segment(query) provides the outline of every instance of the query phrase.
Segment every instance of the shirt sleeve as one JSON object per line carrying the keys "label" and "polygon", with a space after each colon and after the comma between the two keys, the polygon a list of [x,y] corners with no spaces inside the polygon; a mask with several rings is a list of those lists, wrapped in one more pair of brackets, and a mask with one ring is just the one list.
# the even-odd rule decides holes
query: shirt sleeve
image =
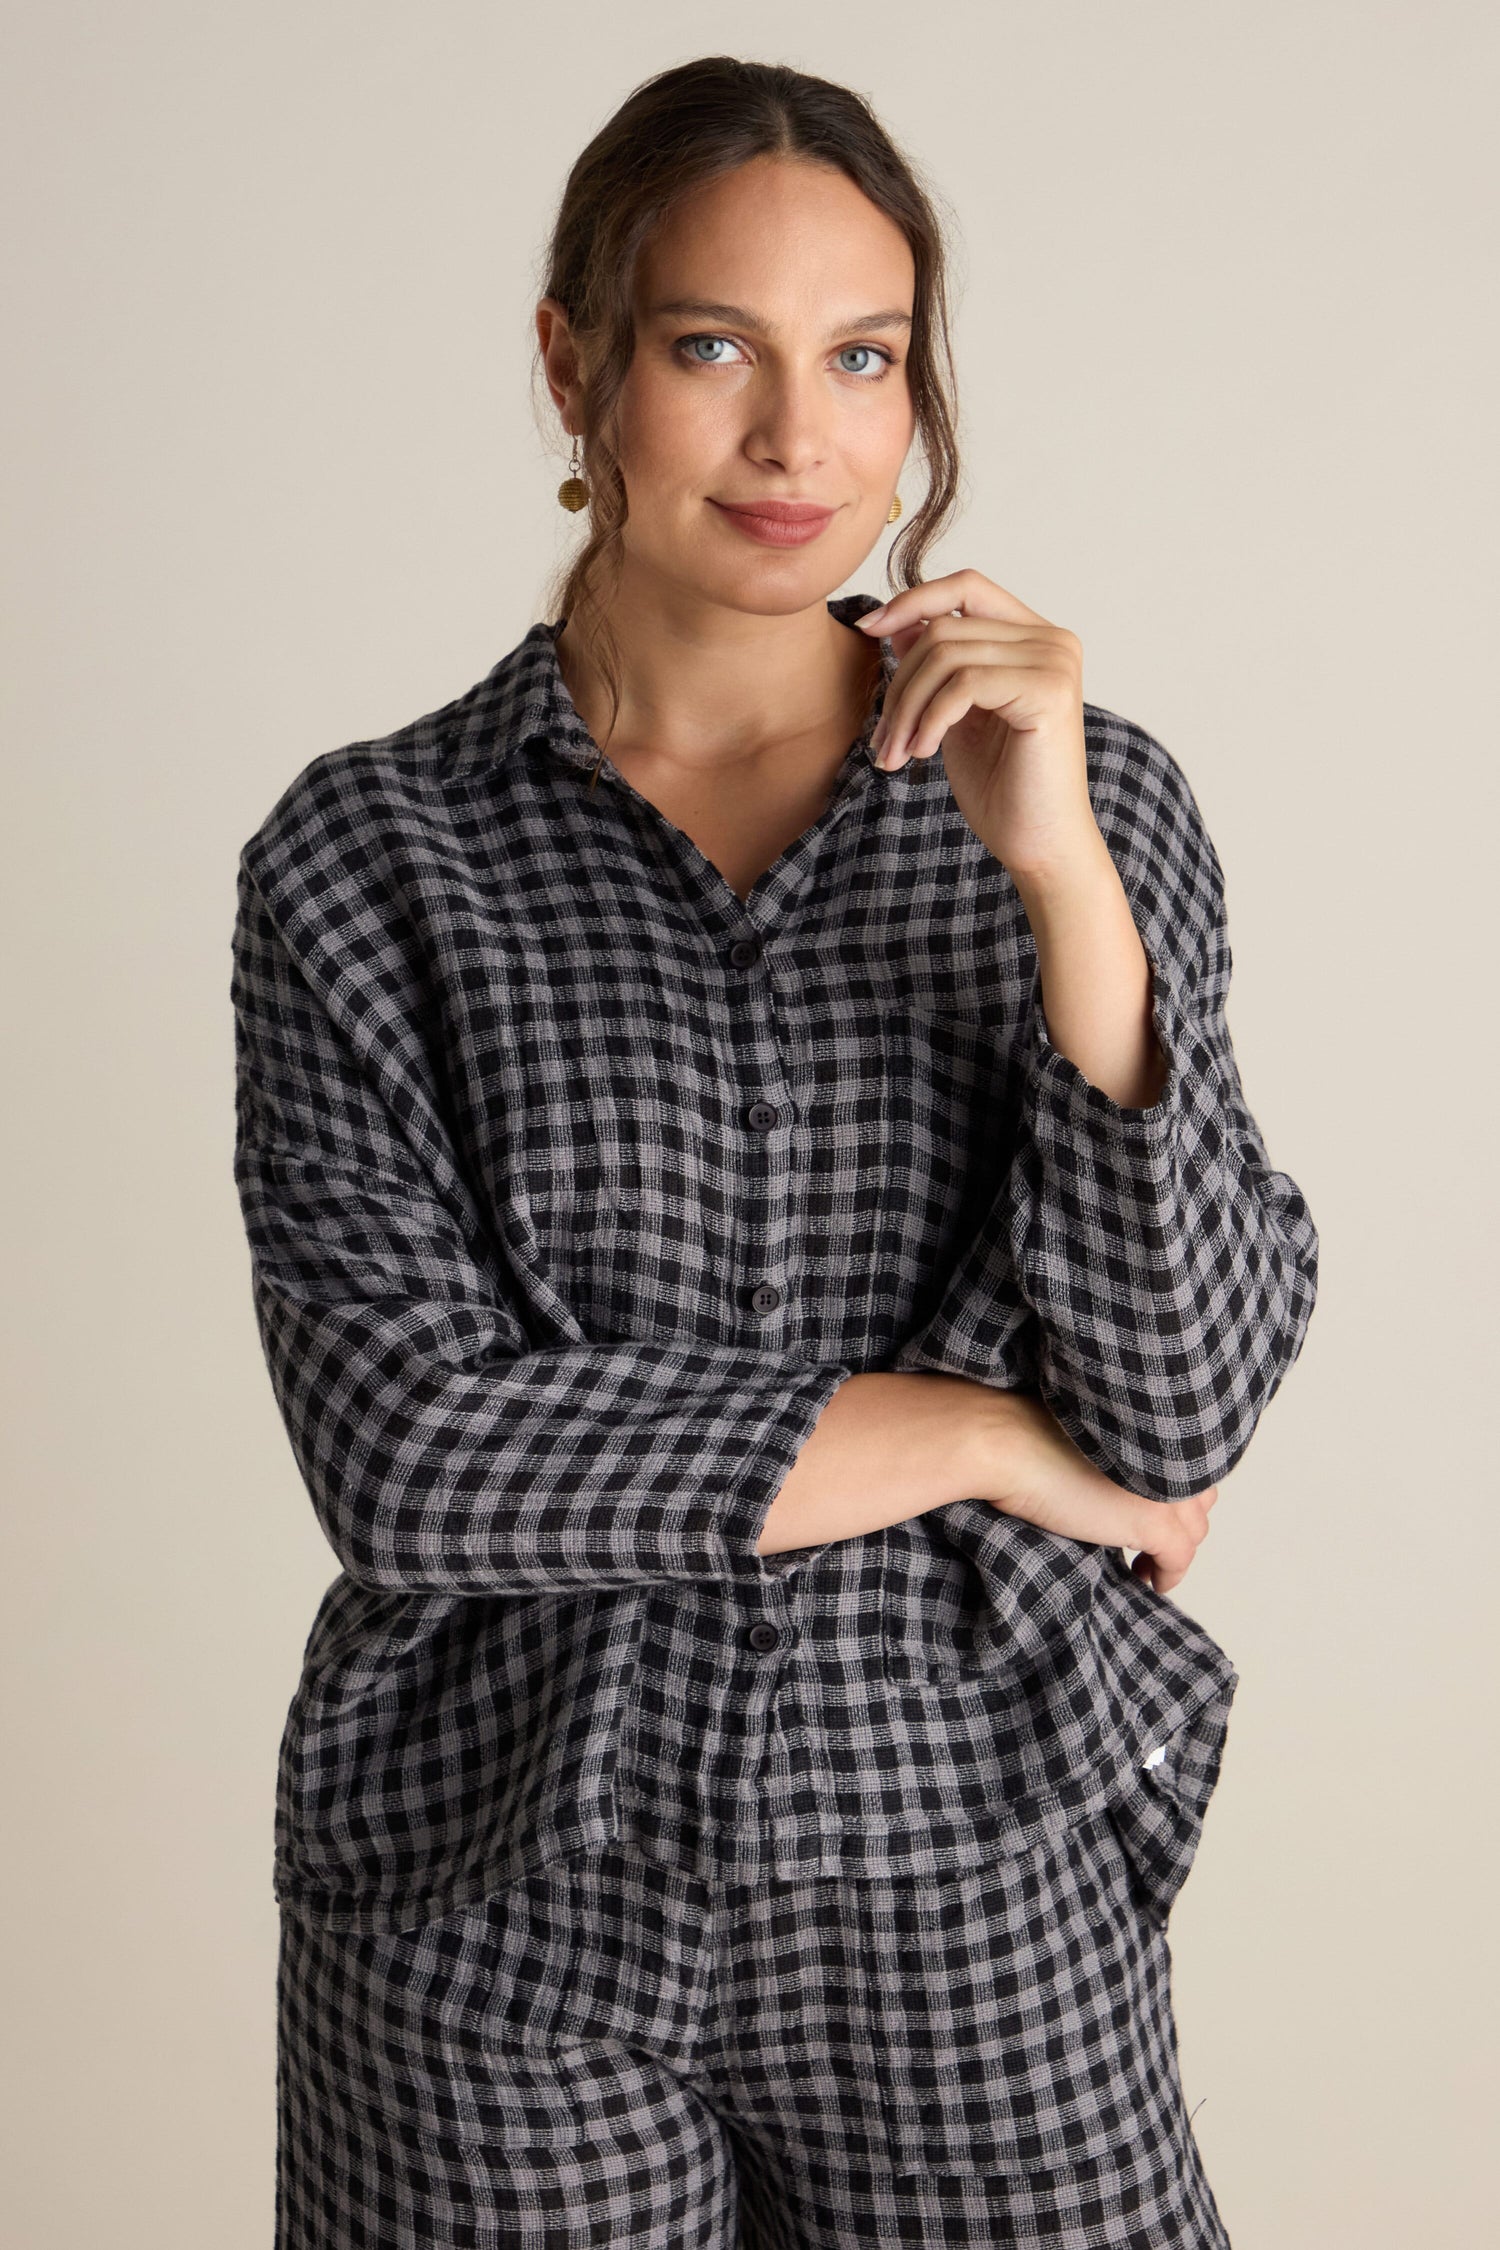
{"label": "shirt sleeve", "polygon": [[1316,1299],[1319,1240],[1307,1203],[1293,1178],[1274,1168],[1245,1098],[1225,1014],[1232,968],[1222,869],[1185,778],[1158,743],[1144,736],[1146,783],[1110,799],[1100,823],[1120,871],[1152,974],[1152,1019],[1169,1071],[1158,1100],[1147,1109],[1120,1106],[1051,1043],[1036,965],[1023,1024],[1017,1142],[999,1197],[921,1336],[902,1349],[901,1368],[936,1368],[994,1382],[999,1364],[1032,1363],[1040,1397],[1082,1453],[1115,1482],[1140,1495],[1169,1501],[1199,1492],[1226,1476],[1245,1452],[1260,1416],[1299,1354]]}
{"label": "shirt sleeve", "polygon": [[365,1061],[299,964],[242,860],[233,943],[236,1079],[235,1177],[251,1253],[253,1306],[276,1401],[319,1521],[345,1572],[365,1587],[466,1594],[715,1578],[753,1589],[788,1575],[821,1548],[756,1553],[766,1513],[823,1409],[852,1369],[733,1343],[531,1341],[493,1233],[446,1163],[440,1190],[422,1153],[433,1126]]}

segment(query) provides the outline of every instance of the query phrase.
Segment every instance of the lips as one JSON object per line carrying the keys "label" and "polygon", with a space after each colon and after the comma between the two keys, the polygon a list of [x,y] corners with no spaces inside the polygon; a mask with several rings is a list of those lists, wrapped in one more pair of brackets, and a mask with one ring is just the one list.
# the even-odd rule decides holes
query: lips
{"label": "lips", "polygon": [[743,538],[768,548],[792,549],[809,545],[820,537],[838,510],[803,501],[769,501],[744,504],[721,503],[714,500],[713,505]]}
{"label": "lips", "polygon": [[715,505],[733,514],[750,516],[780,524],[803,524],[826,520],[835,510],[830,506],[802,502],[766,500],[761,502],[737,504],[714,501]]}

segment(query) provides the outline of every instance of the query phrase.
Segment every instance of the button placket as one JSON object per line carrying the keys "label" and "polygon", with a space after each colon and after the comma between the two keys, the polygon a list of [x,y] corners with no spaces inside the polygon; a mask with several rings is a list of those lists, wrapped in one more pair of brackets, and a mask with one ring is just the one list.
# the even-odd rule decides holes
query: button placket
{"label": "button placket", "polygon": [[[787,1203],[791,1192],[790,1168],[784,1153],[778,1162],[768,1150],[766,1171],[762,1191],[764,1220],[769,1224],[773,1216],[784,1222]],[[762,1097],[749,1104],[743,1114],[747,1130],[764,1137],[790,1121],[788,1108]],[[788,1301],[788,1292],[767,1276],[751,1286],[748,1298],[749,1308],[764,1318],[779,1309]]]}
{"label": "button placket", "polygon": [[[781,1058],[774,1014],[764,978],[741,990],[747,1005],[735,1024],[744,1034],[748,1077],[752,1068],[762,1075],[780,1070]],[[783,1220],[790,1185],[785,1162],[779,1170],[769,1160],[759,1188],[760,1213],[754,1231],[762,1240],[775,1220]],[[747,1101],[740,1114],[744,1129],[763,1139],[796,1116],[791,1105],[762,1092]],[[768,1276],[740,1284],[739,1303],[763,1319],[782,1308],[787,1293]],[[749,969],[764,961],[765,939],[759,931],[751,931],[734,940],[727,949],[727,960],[734,968]]]}

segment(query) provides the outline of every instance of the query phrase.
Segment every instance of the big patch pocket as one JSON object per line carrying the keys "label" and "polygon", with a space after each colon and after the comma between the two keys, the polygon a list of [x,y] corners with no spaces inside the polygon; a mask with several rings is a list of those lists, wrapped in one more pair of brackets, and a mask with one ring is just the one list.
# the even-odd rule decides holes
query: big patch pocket
{"label": "big patch pocket", "polygon": [[475,2145],[493,2154],[545,2148],[578,2157],[616,2148],[622,2122],[679,2106],[676,2094],[663,2096],[660,2052],[700,2020],[713,1967],[709,1948],[680,1938],[670,1921],[659,1945],[642,1894],[628,1900],[629,1945],[615,1947],[609,1976],[587,1973],[613,1929],[611,1875],[576,1857],[544,1866],[482,1899],[399,1932],[342,1934],[288,1915],[282,1918],[279,2022],[287,2089],[313,2117],[326,2105],[357,2123],[411,2139]]}
{"label": "big patch pocket", "polygon": [[1139,1911],[1130,1872],[1107,1814],[1072,1820],[1026,1852],[946,1877],[884,1878],[852,1885],[866,1965],[861,1987],[868,2014],[870,2057],[897,2170],[983,2175],[1138,2161],[1180,2144],[1183,2116],[1165,1937]]}
{"label": "big patch pocket", "polygon": [[579,2037],[566,2008],[570,1980],[543,1968],[575,1959],[578,1946],[569,1929],[569,1871],[552,1867],[499,1894],[397,1934],[341,1933],[284,1914],[281,1925],[278,2026],[285,2097],[291,2110],[306,2113],[311,2131],[325,2110],[400,2139],[576,2151],[583,2142],[610,2140],[621,2102],[645,2091],[640,2066],[612,2039]]}

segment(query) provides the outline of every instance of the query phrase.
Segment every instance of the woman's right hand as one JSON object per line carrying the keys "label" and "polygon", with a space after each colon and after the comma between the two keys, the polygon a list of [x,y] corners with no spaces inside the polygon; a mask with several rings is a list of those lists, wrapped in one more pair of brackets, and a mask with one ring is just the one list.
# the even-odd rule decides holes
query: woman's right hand
{"label": "woman's right hand", "polygon": [[1043,1402],[1028,1392],[989,1391],[994,1411],[986,1413],[976,1496],[988,1499],[997,1509],[1064,1537],[1138,1550],[1131,1568],[1135,1575],[1164,1595],[1181,1582],[1209,1528],[1209,1513],[1217,1497],[1217,1485],[1175,1502],[1133,1494],[1108,1478],[1084,1457]]}

